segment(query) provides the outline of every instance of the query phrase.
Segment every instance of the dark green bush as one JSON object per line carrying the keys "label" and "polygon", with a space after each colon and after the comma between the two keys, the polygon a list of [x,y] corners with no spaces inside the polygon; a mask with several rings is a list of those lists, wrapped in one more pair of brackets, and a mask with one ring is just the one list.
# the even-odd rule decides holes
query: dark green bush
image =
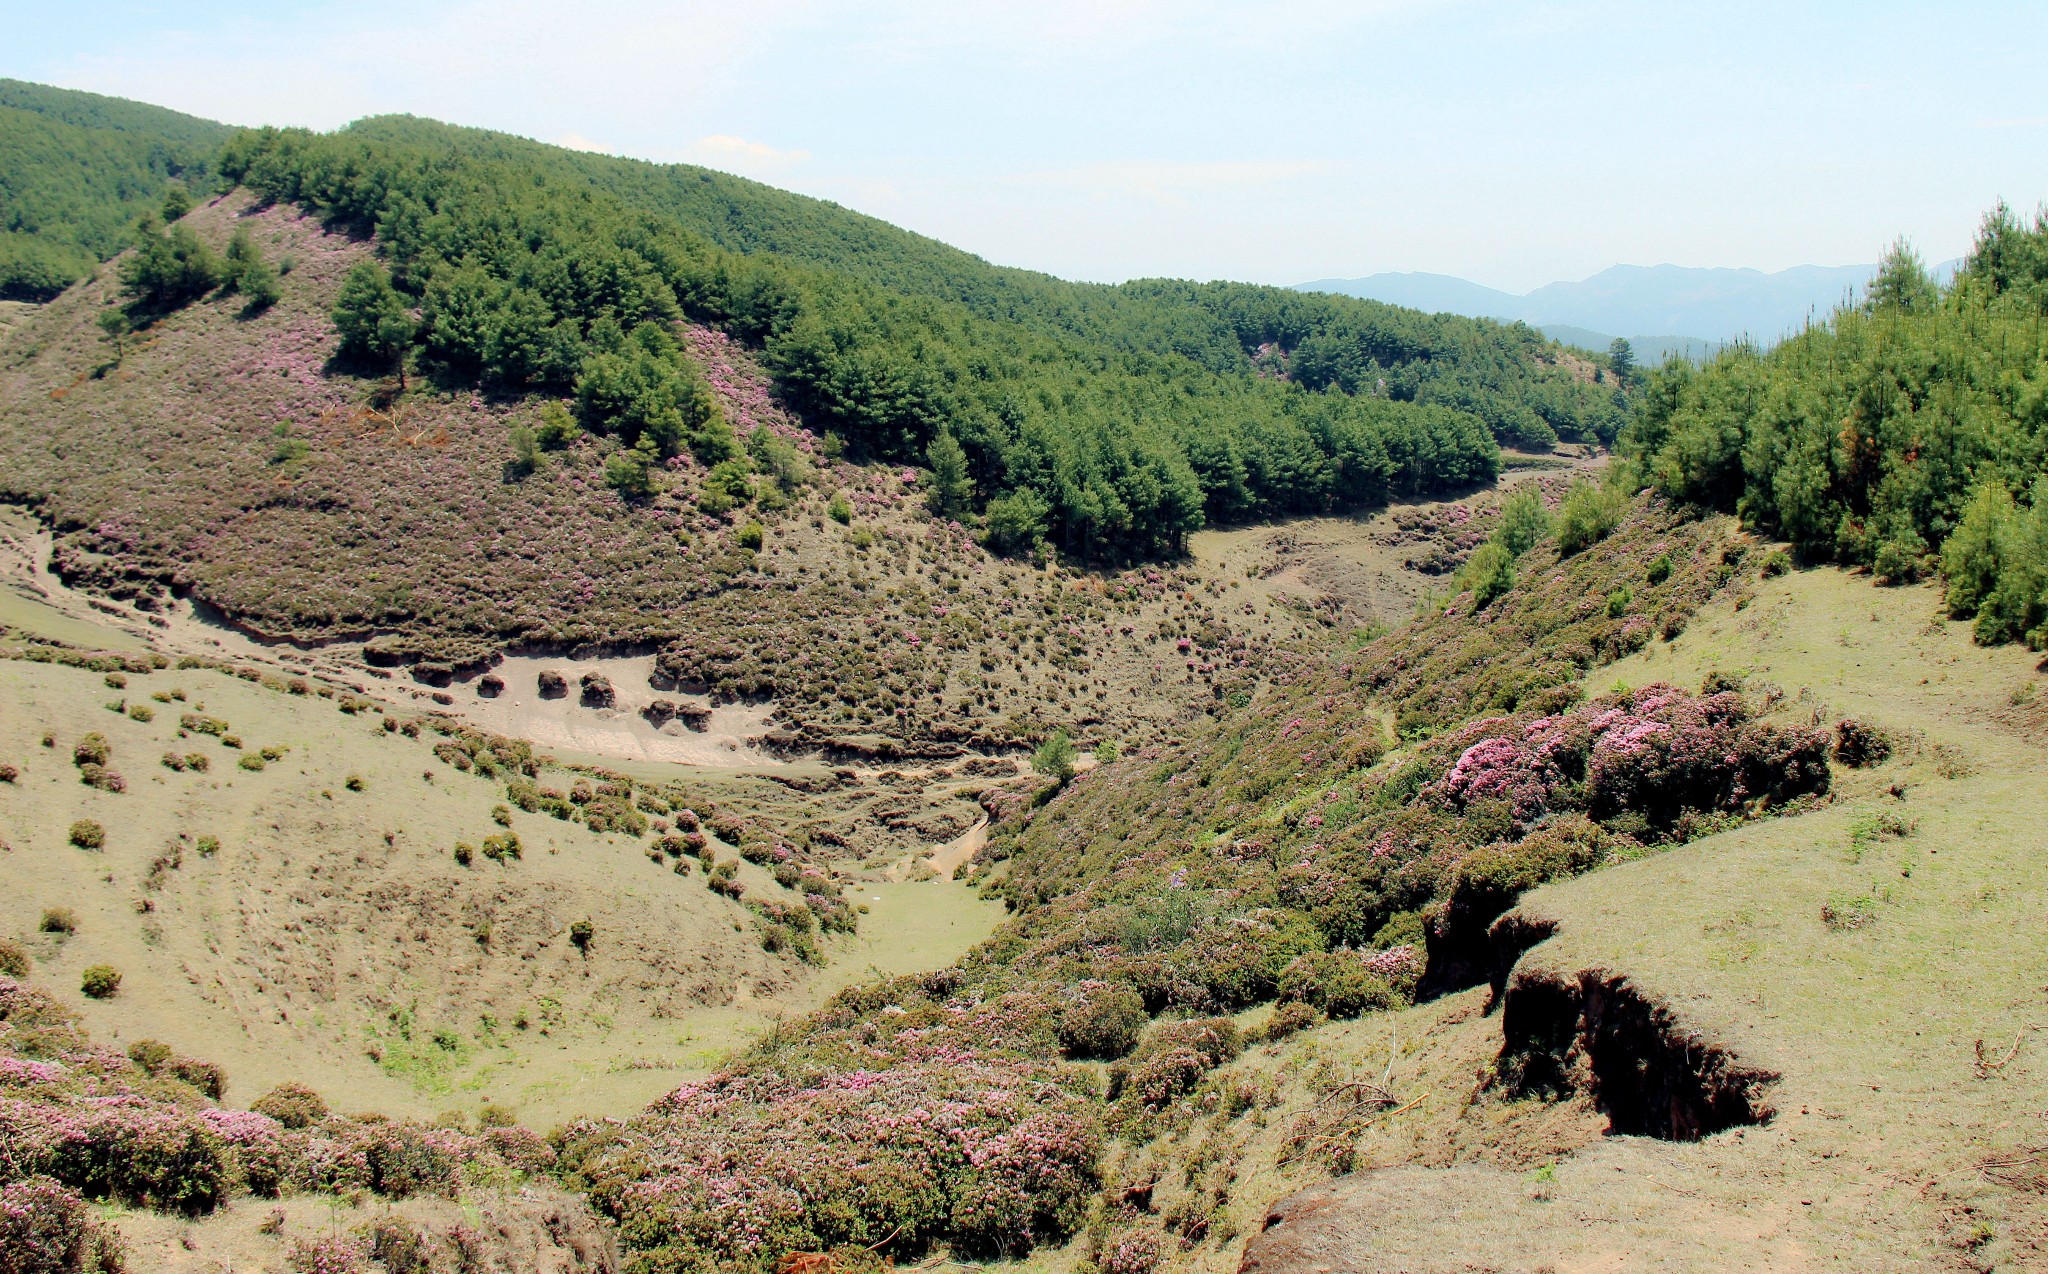
{"label": "dark green bush", "polygon": [[329,1108],[317,1092],[303,1084],[287,1082],[277,1086],[251,1103],[250,1110],[274,1119],[288,1129],[297,1130],[312,1127],[328,1118]]}
{"label": "dark green bush", "polygon": [[1083,984],[1061,1011],[1055,1028],[1061,1047],[1069,1057],[1114,1060],[1131,1051],[1148,1020],[1143,999],[1135,990],[1120,984]]}
{"label": "dark green bush", "polygon": [[1350,1019],[1365,1013],[1400,1007],[1405,1001],[1385,978],[1369,970],[1362,955],[1355,951],[1337,950],[1298,957],[1281,975],[1279,989],[1280,999],[1308,1004],[1333,1019]]}
{"label": "dark green bush", "polygon": [[1837,723],[1834,752],[1836,760],[1849,768],[1864,768],[1880,764],[1891,756],[1894,744],[1890,733],[1877,725],[1854,718],[1846,718]]}

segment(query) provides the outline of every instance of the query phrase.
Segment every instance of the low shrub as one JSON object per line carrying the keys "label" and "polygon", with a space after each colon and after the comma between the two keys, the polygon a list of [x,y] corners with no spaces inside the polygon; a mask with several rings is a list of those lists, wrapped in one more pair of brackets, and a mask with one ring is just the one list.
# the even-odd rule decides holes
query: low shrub
{"label": "low shrub", "polygon": [[88,998],[98,999],[112,998],[118,992],[122,979],[121,973],[109,965],[98,964],[87,967],[82,973],[81,990]]}
{"label": "low shrub", "polygon": [[286,1268],[293,1274],[361,1274],[365,1255],[363,1245],[353,1238],[338,1236],[294,1240],[286,1258]]}
{"label": "low shrub", "polygon": [[125,1251],[116,1231],[95,1219],[83,1198],[77,1192],[46,1177],[34,1177],[0,1186],[0,1269],[9,1274],[120,1274],[125,1266]]}
{"label": "low shrub", "polygon": [[1061,1048],[1072,1058],[1115,1060],[1131,1052],[1148,1020],[1142,996],[1128,985],[1085,981],[1075,986],[1071,1000],[1062,1009],[1055,1029]]}
{"label": "low shrub", "polygon": [[96,789],[113,793],[125,792],[126,788],[125,780],[116,772],[96,763],[88,762],[78,766],[81,782]]}
{"label": "low shrub", "polygon": [[1891,756],[1894,745],[1889,732],[1874,724],[1854,718],[1845,718],[1837,724],[1834,750],[1835,760],[1850,768],[1865,768],[1880,764]]}
{"label": "low shrub", "polygon": [[1095,1264],[1099,1274],[1153,1274],[1179,1245],[1160,1229],[1142,1226],[1130,1226],[1114,1232],[1103,1239]]}
{"label": "low shrub", "polygon": [[329,1116],[329,1107],[316,1091],[305,1085],[293,1082],[286,1082],[275,1087],[251,1103],[250,1110],[274,1119],[287,1130],[300,1130],[312,1127],[324,1121]]}
{"label": "low shrub", "polygon": [[1279,989],[1282,1000],[1306,1003],[1333,1019],[1342,1020],[1403,1005],[1405,1001],[1391,982],[1368,966],[1368,956],[1357,951],[1337,950],[1298,957],[1281,976]]}
{"label": "low shrub", "polygon": [[74,764],[81,766],[89,764],[105,765],[110,756],[110,747],[105,737],[97,732],[89,732],[74,747],[73,752]]}
{"label": "low shrub", "polygon": [[39,926],[40,932],[64,935],[75,933],[77,929],[77,919],[74,911],[67,907],[49,907],[44,909],[41,915]]}
{"label": "low shrub", "polygon": [[425,1236],[417,1226],[399,1217],[387,1216],[371,1221],[364,1231],[371,1258],[383,1265],[388,1274],[430,1274],[434,1267],[432,1255]]}
{"label": "low shrub", "polygon": [[81,819],[73,822],[68,830],[68,838],[70,843],[78,848],[96,850],[104,848],[106,837],[105,829],[100,823],[89,819]]}
{"label": "low shrub", "polygon": [[648,829],[648,821],[645,815],[633,807],[630,801],[620,796],[602,794],[593,796],[584,807],[584,823],[591,831],[597,833],[621,832],[636,837],[644,835]]}
{"label": "low shrub", "polygon": [[161,1069],[160,1073],[194,1088],[211,1100],[219,1101],[225,1098],[227,1079],[224,1069],[216,1063],[183,1057],[172,1057]]}
{"label": "low shrub", "polygon": [[144,1039],[133,1042],[126,1051],[127,1057],[148,1073],[155,1074],[172,1059],[174,1052],[168,1044],[154,1039]]}
{"label": "low shrub", "polygon": [[10,763],[0,763],[0,783],[12,784],[16,782],[20,772],[17,766]]}
{"label": "low shrub", "polygon": [[0,975],[19,980],[28,977],[32,970],[32,962],[27,949],[20,944],[9,939],[0,939]]}
{"label": "low shrub", "polygon": [[1263,1038],[1272,1041],[1278,1041],[1319,1024],[1325,1020],[1324,1015],[1311,1005],[1300,1001],[1291,1001],[1276,1005],[1263,1027]]}
{"label": "low shrub", "polygon": [[246,771],[261,772],[266,768],[267,763],[263,757],[254,753],[242,755],[238,762],[239,768]]}

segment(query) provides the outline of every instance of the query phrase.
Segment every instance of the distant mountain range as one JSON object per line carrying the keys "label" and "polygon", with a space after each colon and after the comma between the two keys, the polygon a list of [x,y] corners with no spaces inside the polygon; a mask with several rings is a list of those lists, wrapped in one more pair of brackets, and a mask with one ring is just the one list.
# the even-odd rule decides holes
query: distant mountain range
{"label": "distant mountain range", "polygon": [[[1875,265],[1801,266],[1774,273],[1748,269],[1617,265],[1579,282],[1555,282],[1520,296],[1451,276],[1426,273],[1383,273],[1356,279],[1324,279],[1298,285],[1299,290],[1340,293],[1431,311],[1525,322],[1568,344],[1604,350],[1617,335],[1627,335],[1640,361],[1657,362],[1673,351],[1696,359],[1742,337],[1766,346],[1797,329],[1809,317],[1824,318],[1838,305],[1857,296],[1875,272]],[[1936,267],[1937,278],[1949,278],[1957,262]]]}

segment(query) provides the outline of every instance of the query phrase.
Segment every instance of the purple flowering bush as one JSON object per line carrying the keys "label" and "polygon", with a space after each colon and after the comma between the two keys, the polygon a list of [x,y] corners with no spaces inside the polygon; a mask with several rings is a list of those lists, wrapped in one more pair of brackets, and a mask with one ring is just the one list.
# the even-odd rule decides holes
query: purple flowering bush
{"label": "purple flowering bush", "polygon": [[899,1054],[898,1063],[784,1074],[765,1068],[682,1086],[625,1125],[563,1137],[565,1162],[591,1185],[592,1202],[619,1221],[621,1235],[643,1269],[766,1268],[781,1254],[848,1244],[910,1254],[944,1238],[963,1250],[994,1254],[1018,1252],[1071,1233],[1094,1189],[1101,1133],[1086,1097],[1045,1064],[979,1054],[954,1046],[932,1046],[914,1029],[860,1051]]}
{"label": "purple flowering bush", "polygon": [[94,1219],[85,1201],[77,1192],[46,1177],[33,1177],[0,1184],[0,1269],[9,1274],[120,1274],[124,1267],[124,1248],[116,1231]]}
{"label": "purple flowering bush", "polygon": [[[422,1193],[456,1198],[467,1180],[547,1173],[554,1165],[554,1150],[530,1130],[514,1126],[490,1128],[478,1135],[399,1120],[333,1117],[310,1089],[288,1085],[260,1104],[287,1116],[293,1126],[258,1111],[225,1109],[213,1104],[222,1089],[217,1067],[173,1055],[154,1041],[138,1042],[129,1055],[97,1046],[79,1029],[76,1014],[41,989],[0,976],[0,1179],[0,1271],[118,1269],[119,1240],[90,1221],[83,1200],[103,1199],[185,1215],[208,1213],[240,1191],[272,1197],[286,1193],[364,1189],[394,1199]],[[20,1252],[28,1264],[7,1265]]]}

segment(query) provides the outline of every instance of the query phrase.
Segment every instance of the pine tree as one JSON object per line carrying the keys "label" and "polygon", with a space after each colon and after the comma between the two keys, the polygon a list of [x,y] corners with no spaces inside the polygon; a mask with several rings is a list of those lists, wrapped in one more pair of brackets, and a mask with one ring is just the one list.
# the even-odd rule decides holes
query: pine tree
{"label": "pine tree", "polygon": [[1063,730],[1055,733],[1037,750],[1032,759],[1032,766],[1037,773],[1053,779],[1057,783],[1063,785],[1074,777],[1077,753],[1068,734]]}
{"label": "pine tree", "polygon": [[112,345],[117,366],[123,358],[125,339],[132,329],[131,321],[120,309],[109,308],[101,311],[96,320],[99,329],[103,337]]}
{"label": "pine tree", "polygon": [[1635,362],[1631,344],[1626,338],[1616,337],[1609,347],[1609,361],[1612,372],[1617,382],[1626,385],[1633,373],[1635,366]]}
{"label": "pine tree", "polygon": [[1540,497],[1530,484],[1522,487],[1504,503],[1499,523],[1492,538],[1517,557],[1529,550],[1549,532],[1551,519]]}
{"label": "pine tree", "polygon": [[1888,310],[1913,313],[1930,309],[1938,298],[1938,291],[1919,255],[1902,236],[1890,246],[1881,259],[1877,273],[1868,287],[1866,308],[1873,312]]}
{"label": "pine tree", "polygon": [[965,452],[949,431],[941,430],[928,447],[926,455],[930,466],[928,502],[933,514],[945,518],[957,518],[967,511],[971,499],[973,484],[968,471],[968,462]]}
{"label": "pine tree", "polygon": [[391,283],[388,274],[379,264],[365,261],[355,266],[346,277],[331,316],[341,337],[341,354],[374,362],[395,362],[402,390],[405,385],[404,353],[417,327],[404,302]]}

